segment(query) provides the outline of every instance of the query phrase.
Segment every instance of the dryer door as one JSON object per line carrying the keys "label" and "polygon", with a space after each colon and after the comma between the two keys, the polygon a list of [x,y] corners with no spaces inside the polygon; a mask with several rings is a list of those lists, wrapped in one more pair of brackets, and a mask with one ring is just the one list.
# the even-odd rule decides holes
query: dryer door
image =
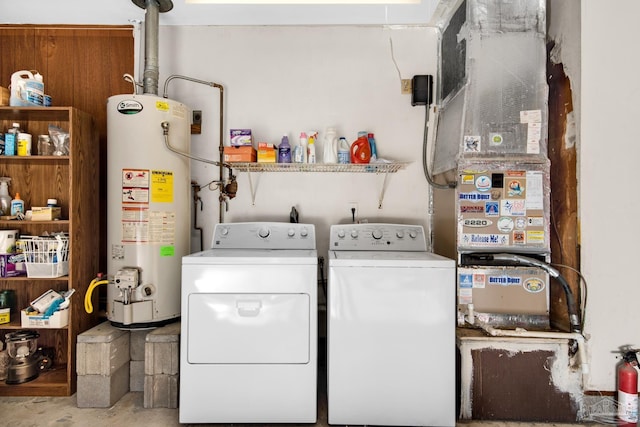
{"label": "dryer door", "polygon": [[188,296],[188,340],[187,357],[189,363],[200,364],[309,364],[310,356],[310,298],[309,294],[279,293],[262,294],[258,293],[193,293]]}

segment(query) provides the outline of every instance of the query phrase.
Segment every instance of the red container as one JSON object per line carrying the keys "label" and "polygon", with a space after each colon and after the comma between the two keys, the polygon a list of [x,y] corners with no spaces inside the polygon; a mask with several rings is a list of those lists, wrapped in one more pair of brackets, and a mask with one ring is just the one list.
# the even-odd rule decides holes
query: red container
{"label": "red container", "polygon": [[371,156],[371,151],[370,147],[369,142],[366,136],[360,136],[351,146],[351,163],[358,164],[369,164]]}

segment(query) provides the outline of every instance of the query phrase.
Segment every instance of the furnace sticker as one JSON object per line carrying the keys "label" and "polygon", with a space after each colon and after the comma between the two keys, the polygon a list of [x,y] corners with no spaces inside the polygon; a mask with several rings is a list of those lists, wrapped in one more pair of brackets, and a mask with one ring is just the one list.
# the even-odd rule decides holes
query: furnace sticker
{"label": "furnace sticker", "polygon": [[477,190],[483,192],[487,191],[491,189],[491,180],[488,176],[484,175],[481,175],[476,179],[475,184]]}
{"label": "furnace sticker", "polygon": [[542,217],[528,217],[527,219],[529,227],[543,227],[544,225],[544,218]]}
{"label": "furnace sticker", "polygon": [[508,217],[500,217],[497,223],[497,227],[500,231],[504,233],[508,233],[512,231],[514,228],[514,222],[512,218]]}
{"label": "furnace sticker", "polygon": [[512,286],[517,286],[521,285],[522,281],[521,277],[515,276],[503,275],[499,276],[495,276],[489,275],[488,280],[489,285]]}
{"label": "furnace sticker", "polygon": [[491,226],[493,223],[493,221],[487,219],[481,218],[466,218],[468,219],[464,219],[463,224],[464,227],[477,228],[483,228]]}
{"label": "furnace sticker", "polygon": [[501,200],[501,215],[506,216],[526,216],[526,205],[525,200],[519,199],[514,200]]}
{"label": "furnace sticker", "polygon": [[526,241],[525,232],[521,230],[518,230],[513,232],[513,239],[514,245],[525,245]]}
{"label": "furnace sticker", "polygon": [[473,275],[471,274],[459,274],[459,288],[472,288],[473,286]]}
{"label": "furnace sticker", "polygon": [[485,204],[485,208],[486,216],[499,216],[499,206],[498,202],[486,202]]}
{"label": "furnace sticker", "polygon": [[524,281],[523,287],[527,292],[534,293],[538,293],[544,290],[545,288],[545,282],[538,278],[530,278]]}
{"label": "furnace sticker", "polygon": [[511,180],[508,185],[508,189],[507,193],[508,197],[519,197],[523,195],[524,191],[524,186],[520,180]]}
{"label": "furnace sticker", "polygon": [[474,203],[480,201],[487,201],[491,198],[490,194],[481,193],[477,192],[472,192],[468,193],[459,193],[459,200],[464,200],[474,202]]}
{"label": "furnace sticker", "polygon": [[473,276],[473,287],[476,288],[485,288],[485,284],[486,278],[485,274],[479,273],[474,273]]}
{"label": "furnace sticker", "polygon": [[463,152],[468,153],[475,153],[480,152],[481,148],[481,136],[475,136],[465,135],[463,139]]}
{"label": "furnace sticker", "polygon": [[544,231],[540,230],[528,230],[527,233],[527,239],[530,244],[543,244],[545,240],[545,238]]}
{"label": "furnace sticker", "polygon": [[527,220],[524,219],[526,218],[521,217],[517,217],[515,221],[515,228],[521,230],[526,228],[527,224]]}
{"label": "furnace sticker", "polygon": [[475,181],[475,179],[474,175],[468,174],[464,174],[462,175],[461,176],[461,184],[464,185],[473,185]]}
{"label": "furnace sticker", "polygon": [[482,247],[494,247],[509,246],[509,238],[507,235],[493,234],[486,234],[464,233],[461,238],[463,246]]}
{"label": "furnace sticker", "polygon": [[483,213],[485,209],[483,206],[474,205],[468,206],[470,205],[464,205],[460,206],[460,212],[463,213]]}

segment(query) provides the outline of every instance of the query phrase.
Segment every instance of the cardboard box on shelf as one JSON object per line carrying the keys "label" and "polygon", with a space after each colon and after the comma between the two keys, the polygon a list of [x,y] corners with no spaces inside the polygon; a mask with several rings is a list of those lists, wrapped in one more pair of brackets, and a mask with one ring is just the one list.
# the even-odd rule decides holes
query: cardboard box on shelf
{"label": "cardboard box on shelf", "polygon": [[24,254],[20,253],[16,253],[12,254],[0,254],[0,277],[9,277],[24,276],[27,274]]}
{"label": "cardboard box on shelf", "polygon": [[61,207],[31,207],[32,214],[31,221],[49,221],[61,218]]}
{"label": "cardboard box on shelf", "polygon": [[262,142],[258,143],[257,162],[260,163],[276,163],[277,151],[274,144]]}
{"label": "cardboard box on shelf", "polygon": [[69,317],[69,308],[56,311],[51,316],[47,317],[42,314],[29,315],[26,309],[21,310],[21,326],[24,328],[61,328],[68,325]]}
{"label": "cardboard box on shelf", "polygon": [[230,146],[252,146],[252,138],[251,129],[230,129]]}
{"label": "cardboard box on shelf", "polygon": [[232,147],[224,147],[223,154],[223,161],[228,162],[255,162],[257,157],[256,150],[251,146],[234,146]]}

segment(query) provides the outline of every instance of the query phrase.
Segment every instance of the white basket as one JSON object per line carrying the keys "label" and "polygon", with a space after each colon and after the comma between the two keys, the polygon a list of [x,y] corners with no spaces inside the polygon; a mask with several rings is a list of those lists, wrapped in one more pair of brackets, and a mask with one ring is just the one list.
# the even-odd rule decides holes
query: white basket
{"label": "white basket", "polygon": [[43,237],[24,239],[20,239],[19,246],[25,256],[25,261],[27,273],[27,277],[34,278],[51,278],[64,276],[68,274],[69,268],[69,237],[58,236],[49,238]]}

